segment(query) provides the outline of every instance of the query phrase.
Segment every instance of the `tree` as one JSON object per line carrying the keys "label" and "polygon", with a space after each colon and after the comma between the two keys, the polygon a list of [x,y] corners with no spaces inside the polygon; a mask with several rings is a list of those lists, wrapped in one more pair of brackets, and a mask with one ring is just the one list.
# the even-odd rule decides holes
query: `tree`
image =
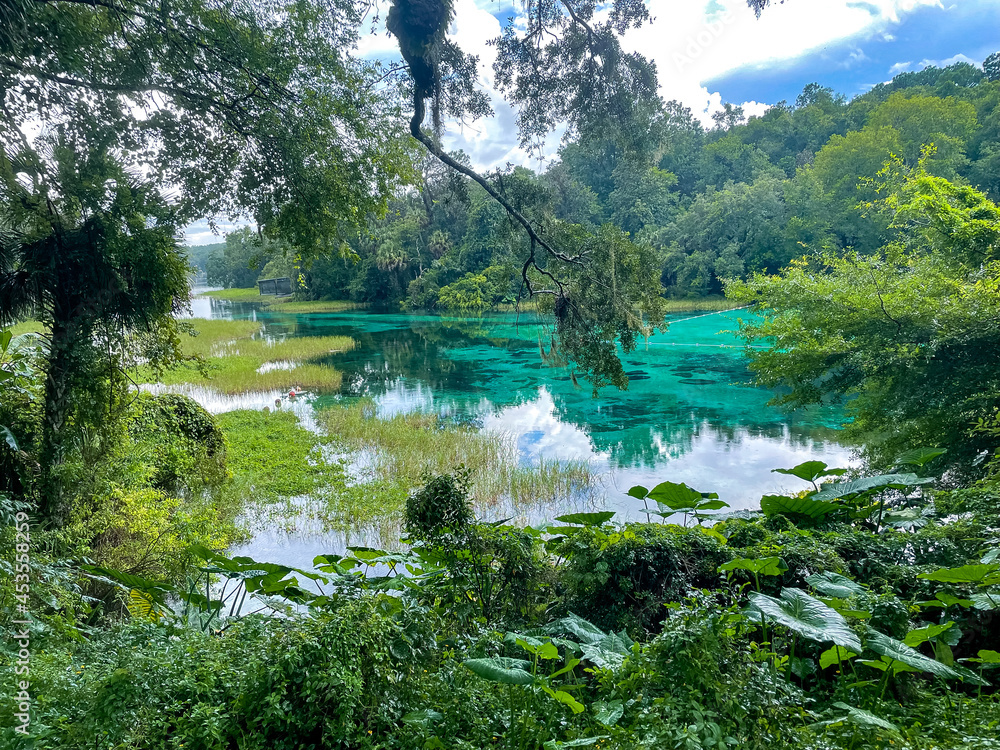
{"label": "tree", "polygon": [[688,209],[656,235],[656,243],[668,249],[663,274],[670,292],[679,296],[721,293],[721,279],[743,277],[747,271],[765,270],[776,273],[790,258],[784,244],[783,230],[788,219],[783,196],[783,182],[766,175],[752,184],[730,183],[721,190],[710,190],[697,196]]}
{"label": "tree", "polygon": [[890,127],[873,128],[867,127],[860,131],[850,131],[844,136],[834,135],[816,155],[814,161],[806,170],[822,186],[821,202],[813,202],[813,209],[826,212],[830,219],[830,225],[840,247],[869,252],[876,250],[884,241],[885,224],[878,216],[863,213],[859,206],[874,201],[878,196],[871,181],[875,178],[886,162],[902,152],[902,144],[898,131]]}
{"label": "tree", "polygon": [[896,92],[869,115],[867,128],[892,128],[900,134],[903,159],[912,166],[917,163],[925,145],[933,144],[937,150],[934,159],[927,162],[927,167],[935,174],[954,180],[960,168],[964,166],[965,144],[977,126],[976,110],[972,104],[952,97],[944,98],[929,96],[908,96],[903,92]]}
{"label": "tree", "polygon": [[[40,511],[59,524],[68,511],[63,494],[69,434],[80,436],[83,429],[104,424],[118,404],[126,378],[122,361],[132,332],[138,329],[155,330],[158,323],[169,321],[187,300],[189,269],[176,244],[176,215],[155,192],[134,183],[116,163],[105,159],[81,160],[61,146],[56,159],[62,189],[74,200],[62,199],[59,214],[50,213],[41,227],[18,219],[18,212],[10,211],[12,228],[0,240],[0,325],[30,314],[46,324],[48,347],[41,435],[36,448],[42,468]],[[33,209],[30,194],[19,196]],[[167,333],[167,354],[175,339]],[[109,195],[103,186],[114,185]]]}
{"label": "tree", "polygon": [[276,252],[281,253],[285,248],[276,246],[275,242],[263,240],[250,228],[244,228],[227,234],[223,246],[217,251],[212,253],[206,262],[207,283],[220,285],[226,288],[253,288],[261,274],[261,270]]}
{"label": "tree", "polygon": [[[165,355],[171,348],[170,317],[187,298],[186,265],[174,239],[178,227],[190,219],[219,214],[250,214],[265,231],[281,231],[309,255],[341,246],[338,236],[357,227],[368,214],[384,211],[389,193],[414,176],[401,129],[393,127],[394,102],[374,89],[377,71],[350,58],[361,16],[351,2],[281,4],[262,0],[237,7],[191,0],[153,6],[136,0],[5,2],[0,47],[0,221],[5,233],[0,271],[0,321],[34,314],[49,324],[49,349],[43,427],[37,455],[42,467],[42,510],[58,523],[67,511],[60,474],[71,445],[68,432],[107,423],[108,414],[87,413],[87,403],[116,404],[94,394],[122,386],[123,342],[142,331],[163,333],[156,350]],[[173,199],[169,206],[160,196],[168,190]]]}
{"label": "tree", "polygon": [[1000,80],[1000,52],[995,52],[987,57],[983,64],[983,70],[988,81],[993,82]]}
{"label": "tree", "polygon": [[743,107],[726,102],[723,106],[723,109],[712,114],[712,119],[717,129],[722,130],[729,130],[745,122],[745,116]]}
{"label": "tree", "polygon": [[863,452],[873,465],[890,469],[901,450],[924,446],[945,446],[954,469],[970,473],[982,451],[996,451],[1000,436],[974,429],[979,420],[991,418],[1000,402],[1000,350],[994,345],[1000,333],[1000,209],[976,189],[953,184],[917,168],[885,202],[898,236],[875,255],[818,253],[795,262],[779,276],[757,275],[745,282],[732,281],[725,290],[734,300],[751,305],[765,317],[759,322],[745,322],[741,330],[747,341],[765,346],[749,350],[751,366],[760,384],[788,389],[776,401],[793,407],[829,401],[845,401],[851,418],[846,434],[864,445]]}

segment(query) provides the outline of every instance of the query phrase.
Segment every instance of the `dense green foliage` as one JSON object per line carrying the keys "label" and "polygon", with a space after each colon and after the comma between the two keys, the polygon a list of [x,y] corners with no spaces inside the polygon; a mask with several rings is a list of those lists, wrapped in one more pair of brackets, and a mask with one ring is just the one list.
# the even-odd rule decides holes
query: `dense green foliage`
{"label": "dense green foliage", "polygon": [[883,173],[887,179],[902,179],[902,185],[882,188],[883,198],[871,208],[886,215],[893,238],[875,254],[823,252],[794,262],[779,275],[758,274],[745,282],[732,281],[726,290],[734,300],[755,306],[767,316],[742,328],[749,342],[771,342],[771,348],[750,349],[751,366],[762,384],[789,387],[779,400],[794,406],[845,398],[854,418],[847,431],[862,442],[871,461],[888,468],[902,450],[928,444],[949,446],[944,461],[967,473],[1000,448],[995,431],[981,428],[994,422],[1000,388],[996,342],[998,338],[1000,209],[980,192],[925,173],[926,160],[910,173],[898,164]]}
{"label": "dense green foliage", "polygon": [[[818,85],[750,120],[727,104],[707,131],[679,104],[659,102],[653,65],[619,47],[619,36],[650,19],[644,3],[541,0],[523,28],[513,19],[497,42],[496,86],[518,107],[521,145],[531,149],[560,122],[570,129],[558,159],[538,175],[520,166],[483,176],[439,146],[441,116],[484,115],[487,98],[473,87],[477,63],[446,38],[450,1],[394,0],[386,21],[409,67],[406,81],[352,56],[366,9],[352,2],[251,3],[0,1],[0,612],[5,622],[28,616],[31,645],[31,738],[22,737],[16,702],[0,703],[0,742],[40,750],[219,749],[728,748],[1000,748],[1000,512],[998,395],[1000,90],[999,59],[904,74],[849,102]],[[353,343],[338,336],[264,340],[252,321],[179,322],[192,261],[221,286],[250,288],[259,277],[290,276],[301,304],[324,299],[474,312],[533,299],[555,330],[545,361],[572,363],[598,388],[628,385],[619,357],[664,323],[666,299],[728,294],[764,315],[745,327],[756,375],[792,407],[837,398],[850,401],[853,434],[880,475],[852,475],[814,460],[779,472],[809,483],[801,493],[761,497],[759,510],[726,513],[718,495],[668,481],[627,492],[656,523],[615,523],[613,511],[572,513],[529,527],[476,518],[481,508],[561,497],[584,501],[594,479],[584,463],[521,465],[515,441],[420,413],[377,418],[370,402],[332,406],[308,429],[284,407],[214,416],[185,395],[145,393],[131,377],[239,393],[295,384],[335,391],[341,376],[323,361]],[[315,557],[309,570],[224,553],[266,514],[385,539],[387,550],[355,546]],[[215,252],[184,255],[177,228],[194,217],[252,215],[260,229],[235,232]],[[0,645],[0,682],[14,685],[19,647],[15,638]],[[433,155],[413,191],[415,141]],[[409,85],[413,112],[405,138],[399,92]],[[435,133],[422,130],[429,102]]]}
{"label": "dense green foliage", "polygon": [[[569,514],[540,530],[476,522],[468,516],[463,478],[435,476],[410,502],[412,550],[402,554],[355,547],[346,557],[317,557],[318,574],[189,548],[188,556],[211,561],[215,572],[278,605],[277,596],[300,604],[282,617],[233,616],[211,632],[161,606],[167,585],[101,568],[102,579],[149,597],[147,607],[130,606],[129,622],[59,646],[47,622],[37,626],[48,647],[35,661],[39,734],[35,747],[66,748],[136,744],[151,748],[296,747],[312,744],[357,748],[610,747],[972,748],[998,745],[994,679],[1000,587],[995,541],[1000,498],[995,482],[961,491],[922,494],[922,524],[875,533],[865,526],[873,511],[797,526],[784,516],[767,513],[685,528],[668,524],[610,524],[607,514]],[[421,521],[431,507],[450,507],[447,527]],[[896,507],[908,496],[884,484],[869,497],[885,493]],[[822,485],[811,493],[842,494],[857,482]],[[187,604],[213,611],[212,599],[181,593]],[[807,478],[823,472],[805,464],[790,472]]]}

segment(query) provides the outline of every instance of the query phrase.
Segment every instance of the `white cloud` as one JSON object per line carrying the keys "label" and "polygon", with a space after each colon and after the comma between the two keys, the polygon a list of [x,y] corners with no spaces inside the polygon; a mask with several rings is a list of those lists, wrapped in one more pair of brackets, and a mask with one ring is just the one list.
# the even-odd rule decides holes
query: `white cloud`
{"label": "white cloud", "polygon": [[[940,6],[939,0],[872,0],[863,4],[848,0],[815,0],[771,5],[758,20],[742,0],[650,0],[649,6],[654,22],[628,32],[622,43],[628,50],[640,52],[657,63],[662,97],[682,101],[707,125],[712,125],[711,114],[722,108],[721,93],[708,90],[704,83],[741,68],[786,65],[807,54],[845,40],[881,34],[883,39],[893,38],[886,29],[917,6]],[[463,148],[479,168],[489,168],[509,163],[538,167],[517,144],[516,115],[499,96],[492,96],[496,117],[460,131],[452,127],[446,137],[448,148]],[[481,56],[480,82],[492,93],[490,68],[496,51],[485,43],[500,34],[501,24],[490,14],[512,9],[508,0],[458,0],[450,35],[467,51]],[[857,45],[840,65],[849,66],[867,59],[862,48]],[[762,114],[767,104],[752,102],[738,102],[749,116]],[[553,154],[558,146],[559,137],[550,137],[546,144]]]}
{"label": "white cloud", "polygon": [[910,69],[913,63],[910,60],[905,62],[899,62],[894,64],[890,67],[889,72],[890,76],[894,76],[902,72],[906,71]]}
{"label": "white cloud", "polygon": [[979,66],[978,62],[960,53],[948,58],[939,60],[927,59],[922,60],[916,66],[918,70],[933,66],[934,67],[943,68],[961,62]]}
{"label": "white cloud", "polygon": [[[674,0],[651,0],[650,7],[655,22],[627,33],[625,45],[656,61],[659,70],[661,94],[667,99],[679,99],[707,123],[722,103],[718,94],[707,90],[703,83],[740,68],[767,67],[784,64],[829,45],[865,35],[871,35],[898,21],[901,15],[921,5],[939,5],[938,0],[873,0],[864,4],[845,0],[815,0],[770,5],[758,20],[748,9],[744,0],[695,0],[681,4]],[[857,46],[846,63],[850,64],[864,59],[864,51]]]}

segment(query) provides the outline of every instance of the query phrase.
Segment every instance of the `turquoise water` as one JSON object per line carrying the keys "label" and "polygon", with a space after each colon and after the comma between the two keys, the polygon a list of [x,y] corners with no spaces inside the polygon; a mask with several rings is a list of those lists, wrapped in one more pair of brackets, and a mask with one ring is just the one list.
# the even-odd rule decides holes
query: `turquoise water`
{"label": "turquoise water", "polygon": [[[514,435],[524,463],[543,458],[587,460],[603,480],[603,498],[598,504],[630,517],[640,518],[637,502],[624,495],[628,488],[639,483],[649,486],[663,480],[682,481],[702,491],[715,491],[734,508],[754,507],[762,494],[803,488],[798,479],[771,473],[771,469],[818,458],[834,465],[846,465],[851,452],[836,440],[843,415],[833,408],[790,414],[766,404],[774,393],[751,386],[743,348],[732,332],[745,312],[673,314],[668,332],[655,335],[622,358],[631,383],[625,393],[607,387],[595,398],[589,385],[550,355],[552,328],[533,315],[494,314],[472,319],[420,314],[383,314],[367,312],[288,314],[258,310],[253,306],[198,297],[194,314],[200,317],[255,317],[270,334],[295,336],[346,335],[358,342],[355,351],[333,354],[324,362],[345,373],[340,393],[315,395],[305,410],[345,399],[371,398],[382,415],[411,410],[436,411],[448,419]],[[261,394],[260,407],[274,400],[270,394]]]}

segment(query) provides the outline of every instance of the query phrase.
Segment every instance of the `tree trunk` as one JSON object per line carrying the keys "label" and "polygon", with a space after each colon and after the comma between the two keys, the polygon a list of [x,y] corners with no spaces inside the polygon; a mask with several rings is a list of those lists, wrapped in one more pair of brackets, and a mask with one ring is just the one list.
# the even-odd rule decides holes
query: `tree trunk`
{"label": "tree trunk", "polygon": [[77,343],[72,324],[56,317],[52,323],[50,350],[46,380],[41,444],[39,454],[41,469],[40,498],[40,514],[56,526],[62,526],[67,519],[69,510],[65,494],[63,471],[65,460],[64,434],[70,410],[71,376],[76,356],[75,348]]}

